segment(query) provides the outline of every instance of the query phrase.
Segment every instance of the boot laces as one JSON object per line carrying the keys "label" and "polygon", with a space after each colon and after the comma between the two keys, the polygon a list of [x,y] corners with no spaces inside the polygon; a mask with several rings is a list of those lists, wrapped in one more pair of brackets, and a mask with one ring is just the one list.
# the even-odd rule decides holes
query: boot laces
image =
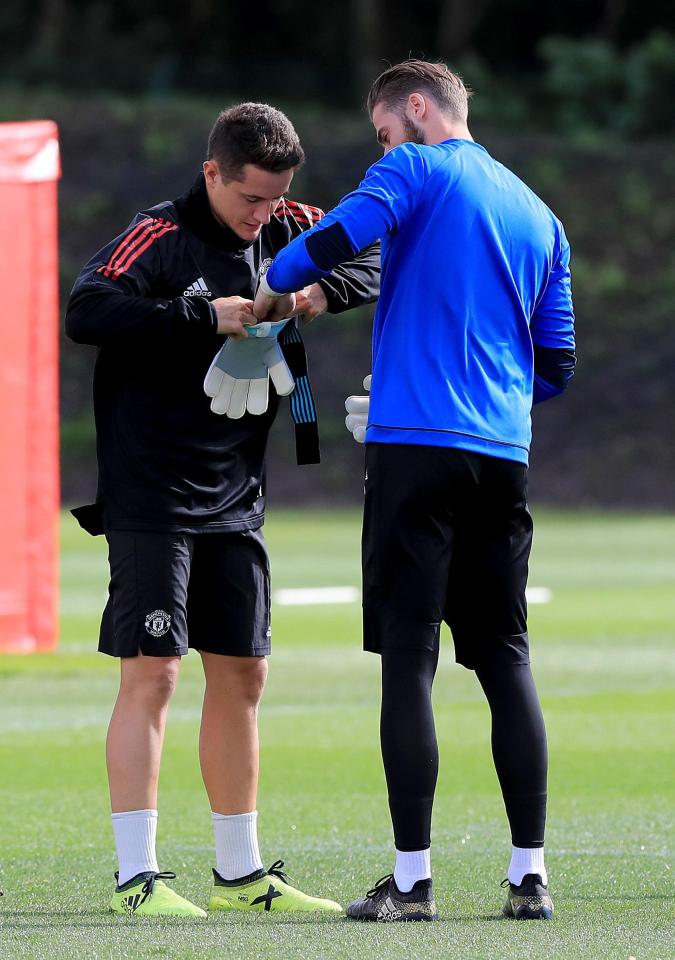
{"label": "boot laces", "polygon": [[384,876],[378,880],[373,888],[367,892],[366,897],[370,899],[374,898],[380,891],[384,886],[388,886],[389,882],[393,879],[393,873]]}
{"label": "boot laces", "polygon": [[291,879],[282,869],[284,866],[284,861],[280,859],[274,862],[267,871],[268,874],[276,877],[285,883],[291,885]]}
{"label": "boot laces", "polygon": [[152,896],[156,880],[171,880],[176,879],[176,875],[174,872],[166,871],[164,872],[159,872],[154,874],[145,881],[142,888],[143,897],[139,903],[139,906],[145,902],[145,900]]}

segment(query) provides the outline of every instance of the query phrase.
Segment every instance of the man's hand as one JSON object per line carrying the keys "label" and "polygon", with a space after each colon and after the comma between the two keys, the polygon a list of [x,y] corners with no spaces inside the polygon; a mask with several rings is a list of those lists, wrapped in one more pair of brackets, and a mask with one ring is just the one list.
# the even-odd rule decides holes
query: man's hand
{"label": "man's hand", "polygon": [[266,276],[262,276],[253,305],[253,311],[258,321],[276,322],[294,315],[296,303],[295,293],[278,294],[268,286]]}
{"label": "man's hand", "polygon": [[212,305],[216,311],[218,319],[217,332],[221,334],[225,334],[236,339],[243,339],[247,337],[245,326],[256,323],[256,319],[253,313],[253,302],[238,296],[219,298],[212,301]]}
{"label": "man's hand", "polygon": [[259,289],[253,305],[253,312],[257,321],[264,321],[275,322],[294,315],[296,299],[294,293],[285,294],[278,297],[271,297],[265,294]]}
{"label": "man's hand", "polygon": [[320,284],[316,283],[302,289],[296,293],[296,302],[295,309],[305,323],[308,323],[318,316],[327,312],[328,306],[327,299],[323,289]]}

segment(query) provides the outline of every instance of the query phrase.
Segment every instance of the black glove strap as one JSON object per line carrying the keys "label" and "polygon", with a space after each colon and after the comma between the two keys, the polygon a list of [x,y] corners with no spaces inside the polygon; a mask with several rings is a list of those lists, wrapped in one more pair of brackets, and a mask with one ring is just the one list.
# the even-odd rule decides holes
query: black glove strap
{"label": "black glove strap", "polygon": [[290,396],[290,409],[295,431],[296,449],[296,461],[300,465],[320,463],[320,451],[317,415],[311,386],[308,374],[307,358],[304,344],[301,335],[294,322],[289,322],[284,328],[279,336],[279,342],[284,356],[295,381],[295,387]]}

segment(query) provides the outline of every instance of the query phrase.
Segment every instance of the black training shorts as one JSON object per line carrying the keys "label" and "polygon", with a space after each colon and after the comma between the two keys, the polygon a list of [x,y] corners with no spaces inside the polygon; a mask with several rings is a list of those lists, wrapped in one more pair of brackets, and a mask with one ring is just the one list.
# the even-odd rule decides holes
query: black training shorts
{"label": "black training shorts", "polygon": [[451,628],[457,662],[472,670],[495,657],[515,662],[529,662],[525,592],[532,535],[532,521],[527,505],[527,467],[517,462],[444,447],[372,443],[366,446],[366,492],[363,534],[364,648],[379,653],[386,649],[436,649],[442,620]]}
{"label": "black training shorts", "polygon": [[262,530],[231,533],[175,534],[116,531],[107,531],[111,577],[108,601],[102,617],[99,651],[113,656],[132,657],[140,653],[151,656],[183,656],[189,647],[212,653],[237,656],[263,656],[269,654],[271,646],[269,565]]}

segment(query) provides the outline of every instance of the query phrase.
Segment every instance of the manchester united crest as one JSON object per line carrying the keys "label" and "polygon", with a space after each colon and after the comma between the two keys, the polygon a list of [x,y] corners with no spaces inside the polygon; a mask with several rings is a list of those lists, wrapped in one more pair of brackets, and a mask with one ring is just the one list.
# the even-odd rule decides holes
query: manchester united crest
{"label": "manchester united crest", "polygon": [[154,637],[160,637],[166,634],[169,630],[171,626],[171,616],[164,611],[158,609],[148,614],[145,619],[145,627],[147,632]]}

